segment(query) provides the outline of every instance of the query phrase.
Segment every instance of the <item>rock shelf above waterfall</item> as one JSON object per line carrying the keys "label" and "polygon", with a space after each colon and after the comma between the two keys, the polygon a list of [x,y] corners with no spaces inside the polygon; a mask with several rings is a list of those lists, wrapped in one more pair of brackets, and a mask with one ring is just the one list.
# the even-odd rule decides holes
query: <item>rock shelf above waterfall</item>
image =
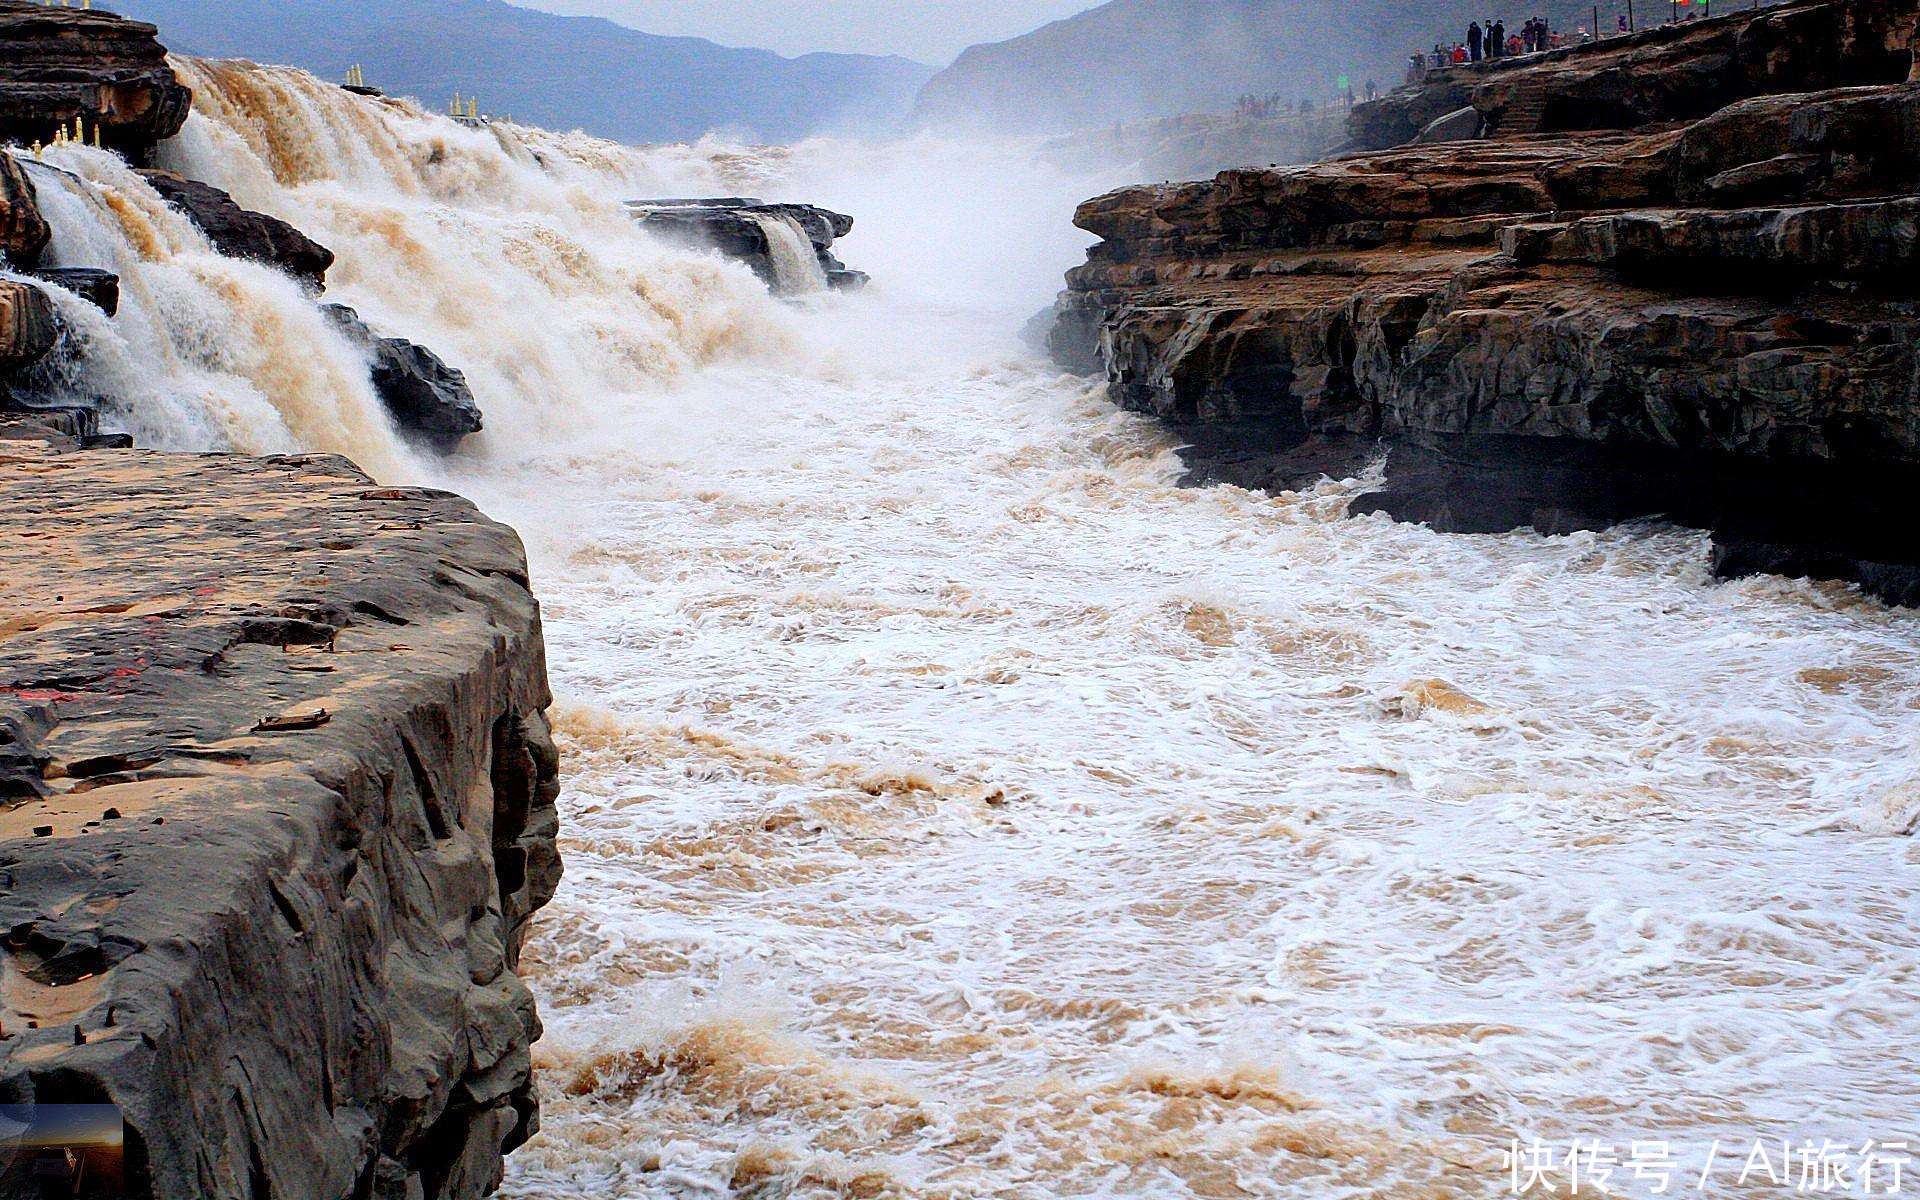
{"label": "rock shelf above waterfall", "polygon": [[191,92],[176,80],[154,26],[97,10],[46,6],[35,0],[0,0],[0,140],[26,144],[52,141],[58,132],[80,122],[83,138],[91,140],[97,132],[102,144],[142,161],[156,143],[180,131],[190,111]]}
{"label": "rock shelf above waterfall", "polygon": [[847,236],[855,225],[852,217],[808,204],[770,204],[754,198],[728,197],[721,198],[637,200],[628,202],[629,213],[645,228],[677,243],[713,249],[730,258],[746,263],[778,294],[793,295],[826,289],[857,290],[870,280],[865,273],[849,269],[831,252],[836,241]]}

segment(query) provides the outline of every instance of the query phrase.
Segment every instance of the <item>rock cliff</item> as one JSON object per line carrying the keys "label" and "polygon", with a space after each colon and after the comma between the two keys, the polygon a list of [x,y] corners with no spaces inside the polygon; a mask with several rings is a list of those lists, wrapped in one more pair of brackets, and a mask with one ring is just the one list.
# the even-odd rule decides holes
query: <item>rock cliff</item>
{"label": "rock cliff", "polygon": [[548,703],[538,614],[517,537],[447,493],[377,487],[342,460],[59,451],[33,442],[0,442],[0,1103],[117,1103],[128,1121],[129,1194],[175,1200],[481,1197],[499,1182],[502,1157],[536,1127],[528,1049],[539,1028],[530,995],[513,973],[528,921],[556,887],[556,757],[543,714]]}
{"label": "rock cliff", "polygon": [[43,5],[34,0],[0,0],[0,140],[26,144],[51,141],[59,130],[81,122],[83,135],[90,140],[97,129],[102,144],[142,160],[155,143],[177,133],[188,116],[192,93],[175,79],[154,27],[105,12]]}
{"label": "rock cliff", "polygon": [[[1116,400],[1190,430],[1195,478],[1284,487],[1387,455],[1385,488],[1355,506],[1452,530],[1574,529],[1656,514],[1716,530],[1720,571],[1772,570],[1858,580],[1896,601],[1920,603],[1920,548],[1901,512],[1920,471],[1920,294],[1913,285],[1920,85],[1905,84],[1915,0],[1804,0],[1621,49],[1607,45],[1476,75],[1476,93],[1605,78],[1616,96],[1686,95],[1684,104],[1581,108],[1581,128],[1405,146],[1294,169],[1228,172],[1209,182],[1127,189],[1086,203],[1076,220],[1104,240],[1071,277],[1051,343],[1063,364],[1106,371]],[[1720,105],[1686,85],[1708,42],[1718,47]],[[1838,30],[1812,67],[1795,30]],[[1453,103],[1409,90],[1391,104],[1418,114]],[[1486,126],[1499,135],[1502,108],[1489,104]],[[1381,128],[1377,114],[1360,113],[1357,129]]]}

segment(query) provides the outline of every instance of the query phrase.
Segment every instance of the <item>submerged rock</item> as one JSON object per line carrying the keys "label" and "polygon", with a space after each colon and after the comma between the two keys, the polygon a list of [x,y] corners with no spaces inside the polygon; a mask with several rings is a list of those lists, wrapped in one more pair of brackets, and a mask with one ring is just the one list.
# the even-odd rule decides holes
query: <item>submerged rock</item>
{"label": "submerged rock", "polygon": [[46,6],[21,0],[0,1],[0,140],[23,144],[52,141],[59,130],[72,128],[77,118],[88,141],[97,130],[103,144],[142,162],[154,144],[179,132],[189,114],[192,92],[176,80],[154,26],[98,10]]}
{"label": "submerged rock", "polygon": [[714,249],[751,267],[777,294],[794,295],[828,288],[854,291],[870,282],[867,274],[849,269],[832,254],[833,243],[852,232],[854,218],[815,206],[794,204],[768,204],[750,197],[632,201],[627,206],[634,219],[647,229],[679,243]]}
{"label": "submerged rock", "polygon": [[118,274],[97,268],[40,268],[33,272],[35,277],[59,286],[78,295],[101,309],[109,316],[117,315],[120,295],[120,280]]}
{"label": "submerged rock", "polygon": [[[1617,119],[1636,128],[1508,137],[1487,109],[1490,138],[1405,146],[1288,170],[1227,172],[1208,182],[1124,189],[1081,206],[1077,223],[1104,239],[1071,275],[1051,341],[1063,367],[1103,370],[1120,405],[1157,415],[1189,433],[1195,479],[1292,488],[1320,473],[1349,475],[1384,453],[1385,487],[1353,507],[1465,533],[1529,527],[1555,533],[1657,514],[1717,531],[1719,570],[1775,569],[1858,581],[1893,600],[1920,598],[1920,541],[1901,512],[1920,479],[1920,204],[1920,84],[1873,82],[1892,69],[1881,35],[1916,15],[1916,1],[1805,0],[1716,24],[1706,33],[1752,60],[1726,106],[1691,124],[1638,129],[1647,110],[1630,104]],[[1693,86],[1701,42],[1691,33],[1650,40],[1624,59],[1610,46],[1590,51],[1625,96],[1653,96],[1678,79],[1687,113],[1716,95]],[[1799,49],[1758,52],[1821,11],[1844,33],[1829,59],[1802,62]],[[1585,70],[1582,54],[1556,54],[1531,67],[1482,72],[1505,88],[1564,82]],[[1749,98],[1743,93],[1782,82],[1860,85]]]}
{"label": "submerged rock", "polygon": [[431,351],[407,340],[376,336],[352,308],[331,303],[322,310],[370,359],[374,388],[401,429],[420,438],[442,453],[451,452],[465,436],[481,431],[485,421],[462,372],[451,367]]}
{"label": "submerged rock", "polygon": [[[531,995],[515,973],[530,920],[557,887],[557,757],[544,714],[549,702],[539,615],[518,537],[445,492],[378,487],[341,458],[54,451],[21,442],[5,452],[21,469],[0,475],[0,570],[17,623],[0,654],[0,970],[0,1095],[11,1103],[114,1103],[125,1118],[129,1197],[403,1197],[478,1200],[499,1186],[503,1156],[538,1128],[529,1049],[541,1030]],[[60,527],[90,546],[135,548],[139,572],[112,554],[51,554],[29,535]]]}
{"label": "submerged rock", "polygon": [[223,255],[262,262],[286,272],[317,291],[323,287],[326,272],[334,262],[334,254],[285,221],[242,208],[222,189],[163,170],[144,170],[139,173],[171,205],[186,214]]}

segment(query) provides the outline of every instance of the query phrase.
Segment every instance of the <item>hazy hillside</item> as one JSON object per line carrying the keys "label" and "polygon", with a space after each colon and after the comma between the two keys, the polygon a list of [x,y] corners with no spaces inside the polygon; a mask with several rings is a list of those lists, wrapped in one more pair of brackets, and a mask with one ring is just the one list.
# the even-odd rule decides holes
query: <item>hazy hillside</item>
{"label": "hazy hillside", "polygon": [[703,39],[649,35],[597,18],[555,16],[491,0],[274,0],[268,7],[225,0],[108,0],[100,6],[157,23],[167,44],[176,51],[298,65],[337,80],[352,63],[363,65],[369,83],[438,106],[454,94],[477,95],[488,110],[557,129],[577,127],[629,142],[686,139],[714,129],[736,130],[765,140],[787,140],[844,125],[900,121],[933,69],[905,59],[832,54],[786,58],[767,51],[726,48]]}
{"label": "hazy hillside", "polygon": [[[1222,108],[1243,92],[1321,98],[1333,96],[1340,75],[1348,75],[1357,89],[1373,78],[1385,89],[1401,81],[1411,52],[1462,37],[1469,21],[1495,14],[1515,25],[1543,12],[1569,29],[1591,23],[1594,4],[1563,0],[1532,0],[1508,12],[1483,0],[1113,0],[1106,4],[1010,41],[972,47],[923,89],[915,116],[924,124],[978,124],[1000,129],[1063,131]],[[1625,12],[1625,0],[1602,0],[1601,25],[1611,29],[1615,11]]]}

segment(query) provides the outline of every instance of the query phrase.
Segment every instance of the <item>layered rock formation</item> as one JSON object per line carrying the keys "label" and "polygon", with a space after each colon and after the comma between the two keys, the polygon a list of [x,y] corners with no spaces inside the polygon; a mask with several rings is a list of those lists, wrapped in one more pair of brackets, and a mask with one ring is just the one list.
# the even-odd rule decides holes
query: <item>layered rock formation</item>
{"label": "layered rock formation", "polygon": [[[1589,130],[1405,147],[1291,170],[1229,172],[1208,182],[1125,190],[1083,205],[1078,223],[1105,239],[1072,277],[1052,342],[1063,363],[1106,370],[1118,402],[1194,430],[1196,477],[1278,487],[1350,472],[1386,449],[1386,488],[1356,506],[1453,530],[1572,529],[1654,514],[1715,528],[1724,573],[1764,569],[1859,580],[1897,601],[1920,602],[1920,551],[1902,511],[1920,472],[1920,297],[1913,284],[1920,85],[1882,82],[1904,59],[1884,47],[1911,29],[1914,0],[1805,0],[1643,47],[1622,61],[1610,46],[1501,74],[1501,87],[1565,78],[1583,63],[1614,64],[1588,74],[1623,95],[1663,94],[1666,66],[1688,79],[1702,44],[1772,48],[1722,60],[1753,72],[1717,85],[1752,95],[1693,123],[1649,123],[1631,107],[1631,130]],[[1820,72],[1795,64],[1807,49],[1777,39],[1810,23],[1840,31]],[[1864,85],[1807,93],[1765,94],[1768,88],[1811,80]]]}
{"label": "layered rock formation", "polygon": [[0,142],[50,142],[61,128],[71,129],[77,119],[89,140],[97,129],[103,144],[142,161],[155,143],[177,133],[188,116],[192,93],[175,79],[153,26],[96,11],[45,6],[34,0],[0,0]]}
{"label": "layered rock formation", "polygon": [[854,226],[854,218],[811,205],[771,204],[753,198],[732,198],[643,200],[629,202],[628,207],[635,220],[647,229],[679,243],[715,249],[727,257],[746,263],[774,291],[787,295],[808,290],[815,280],[794,278],[775,241],[780,235],[776,226],[783,223],[795,228],[819,263],[818,281],[838,290],[856,290],[870,281],[865,273],[848,269],[832,252],[835,241],[848,235]]}
{"label": "layered rock formation", "polygon": [[498,1184],[502,1156],[536,1127],[528,1048],[539,1030],[531,998],[513,972],[529,919],[556,887],[555,753],[548,733],[540,622],[517,537],[447,493],[377,487],[342,460],[58,451],[26,442],[0,442],[0,961],[0,1103],[116,1103],[127,1117],[130,1194],[166,1198],[475,1198]]}
{"label": "layered rock formation", "polygon": [[[1898,0],[1859,0],[1853,4],[1797,1],[1764,11],[1740,11],[1719,18],[1658,27],[1636,35],[1534,55],[1453,68],[1431,74],[1426,83],[1357,107],[1349,126],[1354,149],[1385,149],[1411,142],[1441,121],[1453,118],[1452,138],[1467,130],[1501,136],[1639,127],[1700,118],[1740,100],[1768,94],[1798,93],[1851,85],[1905,81],[1911,67],[1912,9]],[[1459,121],[1469,111],[1477,121]]]}

